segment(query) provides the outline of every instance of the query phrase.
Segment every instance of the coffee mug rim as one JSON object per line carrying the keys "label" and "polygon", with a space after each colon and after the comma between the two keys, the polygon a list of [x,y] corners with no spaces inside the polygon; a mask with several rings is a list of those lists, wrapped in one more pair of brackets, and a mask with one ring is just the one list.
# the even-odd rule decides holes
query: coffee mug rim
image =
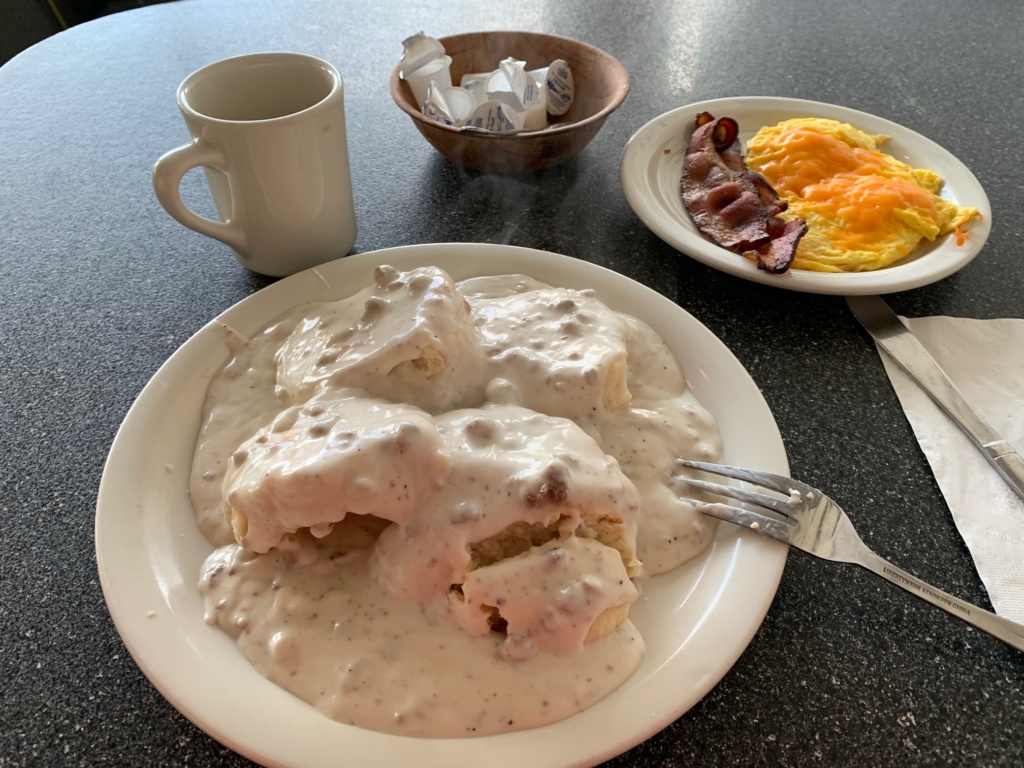
{"label": "coffee mug rim", "polygon": [[[319,57],[303,53],[279,51],[269,51],[244,54],[225,58],[207,64],[190,73],[177,88],[176,99],[180,110],[195,119],[225,126],[240,125],[253,125],[277,123],[298,119],[332,99],[343,90],[343,80],[339,71],[329,62]],[[330,91],[319,101],[297,112],[270,118],[251,120],[233,120],[216,117],[197,110],[190,105],[186,99],[188,89],[204,75],[214,70],[245,62],[247,60],[259,60],[300,61],[315,65],[329,74],[332,80]]]}

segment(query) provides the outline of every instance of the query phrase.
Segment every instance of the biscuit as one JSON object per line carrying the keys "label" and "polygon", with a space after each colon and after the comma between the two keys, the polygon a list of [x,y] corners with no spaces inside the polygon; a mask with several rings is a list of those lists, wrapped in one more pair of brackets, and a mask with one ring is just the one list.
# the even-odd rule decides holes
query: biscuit
{"label": "biscuit", "polygon": [[335,302],[311,305],[309,313],[280,348],[277,357],[277,382],[295,402],[303,402],[315,395],[346,387],[361,388],[370,395],[417,406],[433,413],[480,403],[484,397],[485,381],[483,350],[467,304],[447,274],[437,268],[425,267],[402,273],[387,266],[375,269],[375,284],[352,296]]}
{"label": "biscuit", "polygon": [[478,634],[497,630],[505,634],[504,652],[515,654],[516,658],[524,657],[524,648],[565,654],[577,651],[587,642],[595,642],[611,633],[628,617],[629,607],[638,597],[638,590],[629,578],[618,551],[595,540],[573,535],[554,539],[516,555],[471,571],[462,584],[452,590],[449,602],[457,621],[468,631]]}
{"label": "biscuit", "polygon": [[[492,402],[515,403],[549,415],[581,420],[628,406],[632,397],[628,387],[628,328],[623,318],[599,301],[594,292],[545,287],[488,300],[475,312],[480,336],[488,360],[491,384],[487,395]],[[529,341],[525,344],[511,341],[524,338]],[[480,298],[470,295],[470,304]]]}
{"label": "biscuit", "polygon": [[398,523],[411,518],[422,503],[443,483],[450,466],[431,417],[419,408],[353,395],[332,400],[320,400],[287,409],[238,448],[232,456],[224,479],[223,494],[236,541],[253,552],[267,552],[289,535],[306,528],[321,536],[348,514],[374,515]]}
{"label": "biscuit", "polygon": [[639,502],[635,487],[584,430],[570,420],[542,415],[521,407],[495,405],[459,411],[437,418],[438,431],[453,465],[443,487],[409,521],[384,531],[375,548],[378,575],[391,591],[415,602],[426,602],[447,593],[452,614],[464,629],[481,635],[495,630],[507,632],[509,653],[520,659],[531,648],[566,653],[578,650],[589,632],[601,637],[624,620],[637,591],[631,580],[643,571],[634,551]]}

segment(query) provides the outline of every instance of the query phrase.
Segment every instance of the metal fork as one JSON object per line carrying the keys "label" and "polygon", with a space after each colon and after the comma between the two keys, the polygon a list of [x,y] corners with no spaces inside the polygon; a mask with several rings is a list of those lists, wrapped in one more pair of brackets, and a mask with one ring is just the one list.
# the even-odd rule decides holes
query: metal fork
{"label": "metal fork", "polygon": [[766,472],[680,459],[681,465],[712,474],[743,481],[781,494],[784,498],[742,488],[696,479],[680,477],[685,483],[709,493],[741,501],[757,509],[746,509],[719,502],[693,501],[699,511],[712,517],[746,527],[784,542],[803,551],[827,560],[857,564],[937,607],[957,617],[1019,650],[1024,651],[1024,626],[967,603],[922,581],[879,556],[863,543],[845,512],[833,500],[817,489],[795,480]]}

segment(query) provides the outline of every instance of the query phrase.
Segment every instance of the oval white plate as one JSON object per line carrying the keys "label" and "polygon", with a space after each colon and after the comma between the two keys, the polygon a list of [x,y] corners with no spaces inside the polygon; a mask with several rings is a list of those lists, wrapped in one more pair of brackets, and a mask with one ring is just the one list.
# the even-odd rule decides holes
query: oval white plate
{"label": "oval white plate", "polygon": [[[707,265],[733,275],[775,287],[822,294],[851,295],[880,294],[912,289],[943,279],[968,264],[984,246],[991,229],[991,209],[987,196],[974,175],[954,156],[934,142],[896,123],[853,109],[805,100],[769,97],[738,97],[706,101],[678,108],[653,119],[634,134],[625,147],[620,166],[620,180],[627,199],[638,217],[665,242]],[[945,180],[942,196],[980,211],[981,217],[972,221],[966,243],[958,247],[952,234],[922,245],[912,254],[894,265],[868,273],[824,273],[794,269],[777,276],[758,269],[750,260],[714,244],[699,232],[683,205],[679,189],[686,147],[692,134],[694,116],[704,110],[717,117],[730,116],[738,121],[740,139],[745,143],[763,127],[796,117],[818,117],[843,121],[869,133],[890,135],[882,150],[913,167],[933,170]]]}
{"label": "oval white plate", "polygon": [[637,673],[607,699],[578,715],[542,729],[467,740],[424,740],[387,735],[336,723],[257,674],[225,634],[205,624],[197,583],[200,566],[212,548],[197,529],[187,491],[189,470],[207,383],[228,355],[220,322],[249,336],[285,310],[301,303],[342,298],[371,283],[373,267],[386,263],[402,269],[437,264],[458,279],[485,274],[524,273],[556,285],[595,289],[606,304],[644,319],[664,337],[683,366],[697,397],[718,419],[729,462],[785,473],[789,466],[776,424],[756,385],[728,349],[692,316],[656,292],[606,269],[560,255],[504,245],[434,244],[389,249],[345,258],[277,282],[232,307],[189,339],[157,372],[130,409],[112,445],[99,490],[96,519],[97,558],[104,595],[115,624],[132,656],[157,689],[193,722],[227,746],[261,763],[285,766],[396,766],[526,766],[533,768],[594,765],[634,746],[684,713],[720,679],[744,650],[766,613],[781,576],[787,550],[776,542],[723,523],[708,554],[675,572],[651,580],[631,616],[647,642],[648,652]]}

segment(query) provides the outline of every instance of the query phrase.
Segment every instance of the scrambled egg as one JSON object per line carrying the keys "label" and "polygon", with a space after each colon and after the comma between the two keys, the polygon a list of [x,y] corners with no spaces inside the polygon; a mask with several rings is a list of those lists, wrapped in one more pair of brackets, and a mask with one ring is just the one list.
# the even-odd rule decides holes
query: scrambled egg
{"label": "scrambled egg", "polygon": [[809,229],[799,244],[792,267],[825,272],[851,272],[875,270],[893,264],[913,252],[924,239],[930,240],[955,230],[958,244],[962,245],[966,234],[959,228],[979,212],[974,208],[967,208],[938,196],[943,180],[933,171],[916,169],[876,149],[889,137],[865,133],[848,124],[817,118],[795,118],[761,130],[747,145],[747,166],[763,175],[790,207],[780,217],[786,220],[803,217]]}

